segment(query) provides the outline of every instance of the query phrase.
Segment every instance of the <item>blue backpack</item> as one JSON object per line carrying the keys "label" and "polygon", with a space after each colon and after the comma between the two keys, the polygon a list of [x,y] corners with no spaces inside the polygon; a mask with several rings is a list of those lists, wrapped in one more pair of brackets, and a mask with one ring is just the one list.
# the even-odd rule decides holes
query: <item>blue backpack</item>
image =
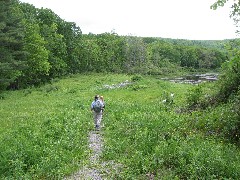
{"label": "blue backpack", "polygon": [[102,110],[103,106],[103,105],[100,100],[98,100],[94,102],[93,106],[93,110],[96,112],[100,112]]}

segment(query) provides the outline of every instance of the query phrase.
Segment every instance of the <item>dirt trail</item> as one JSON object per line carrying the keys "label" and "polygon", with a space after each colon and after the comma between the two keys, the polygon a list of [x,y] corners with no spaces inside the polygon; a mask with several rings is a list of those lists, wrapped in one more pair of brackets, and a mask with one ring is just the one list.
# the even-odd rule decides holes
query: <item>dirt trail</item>
{"label": "dirt trail", "polygon": [[89,146],[91,152],[89,161],[90,163],[86,166],[82,168],[77,172],[71,176],[64,179],[67,180],[98,180],[111,179],[118,176],[120,172],[120,170],[122,166],[112,161],[104,162],[100,162],[100,157],[102,153],[104,147],[103,142],[103,138],[100,131],[90,131],[89,134],[88,138]]}
{"label": "dirt trail", "polygon": [[98,180],[102,180],[102,179],[99,168],[100,162],[99,163],[99,158],[102,152],[103,144],[102,137],[98,131],[90,131],[89,134],[88,139],[89,143],[89,147],[91,151],[90,159],[90,163],[88,166],[84,167],[78,171],[78,172],[67,178],[66,179],[70,180],[91,179]]}

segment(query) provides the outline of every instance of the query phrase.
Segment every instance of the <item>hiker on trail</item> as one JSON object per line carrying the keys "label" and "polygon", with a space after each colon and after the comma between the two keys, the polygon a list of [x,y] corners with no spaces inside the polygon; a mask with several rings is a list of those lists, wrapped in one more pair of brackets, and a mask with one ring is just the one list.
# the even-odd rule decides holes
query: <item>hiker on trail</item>
{"label": "hiker on trail", "polygon": [[94,100],[91,105],[91,111],[93,112],[93,116],[96,130],[99,130],[101,121],[102,120],[103,106],[104,106],[101,100],[100,99],[99,95],[95,95]]}

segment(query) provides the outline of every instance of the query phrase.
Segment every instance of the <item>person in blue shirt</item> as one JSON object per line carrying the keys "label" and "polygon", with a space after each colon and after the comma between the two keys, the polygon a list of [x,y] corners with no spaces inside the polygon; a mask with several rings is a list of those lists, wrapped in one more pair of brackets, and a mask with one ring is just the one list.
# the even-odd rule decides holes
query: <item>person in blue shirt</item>
{"label": "person in blue shirt", "polygon": [[99,95],[95,95],[94,100],[91,104],[91,110],[93,113],[93,117],[96,130],[99,130],[100,128],[100,126],[102,118],[104,104],[103,103],[100,99]]}

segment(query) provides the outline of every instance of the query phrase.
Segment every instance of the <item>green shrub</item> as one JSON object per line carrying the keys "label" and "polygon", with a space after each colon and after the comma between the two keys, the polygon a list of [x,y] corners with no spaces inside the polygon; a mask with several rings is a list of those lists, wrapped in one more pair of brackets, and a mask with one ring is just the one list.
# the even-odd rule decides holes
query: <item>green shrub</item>
{"label": "green shrub", "polygon": [[144,85],[135,84],[131,86],[132,90],[137,91],[142,89],[146,89],[147,87],[148,86]]}
{"label": "green shrub", "polygon": [[201,100],[203,96],[203,92],[202,87],[201,85],[196,85],[198,86],[194,86],[189,92],[187,96],[187,104],[190,109],[192,109],[197,108],[200,104]]}
{"label": "green shrub", "polygon": [[219,89],[218,98],[220,102],[226,102],[231,95],[236,93],[239,90],[240,86],[240,50],[239,46],[240,42],[238,39],[230,44],[231,45],[229,49],[230,55],[231,53],[230,60],[230,61],[225,62],[222,66],[222,71],[219,82]]}
{"label": "green shrub", "polygon": [[142,80],[144,78],[140,75],[135,75],[131,77],[131,81],[135,82],[138,81]]}
{"label": "green shrub", "polygon": [[240,120],[239,122],[240,116],[240,95],[236,95],[230,99],[228,103],[222,104],[217,105],[219,106],[211,107],[205,111],[198,113],[193,114],[193,121],[195,125],[195,127],[205,132],[207,136],[213,136],[211,135],[217,136],[238,144],[240,143]]}

